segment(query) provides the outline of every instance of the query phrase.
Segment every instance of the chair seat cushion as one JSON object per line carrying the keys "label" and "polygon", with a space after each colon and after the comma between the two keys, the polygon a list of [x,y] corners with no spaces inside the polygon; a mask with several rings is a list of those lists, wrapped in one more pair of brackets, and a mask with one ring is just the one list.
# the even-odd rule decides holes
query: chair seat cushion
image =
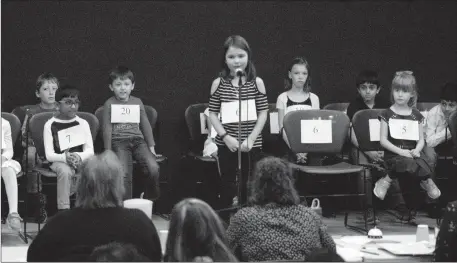
{"label": "chair seat cushion", "polygon": [[297,169],[306,173],[315,174],[339,174],[354,173],[362,171],[364,167],[356,165],[353,165],[345,162],[341,162],[336,164],[324,166],[305,166],[291,163],[291,167],[295,169]]}

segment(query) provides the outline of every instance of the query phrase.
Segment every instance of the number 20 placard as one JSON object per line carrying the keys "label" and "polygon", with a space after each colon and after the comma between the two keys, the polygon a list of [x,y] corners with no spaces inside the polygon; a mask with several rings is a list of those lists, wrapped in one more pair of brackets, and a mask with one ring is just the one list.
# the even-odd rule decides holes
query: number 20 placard
{"label": "number 20 placard", "polygon": [[116,104],[112,104],[111,107],[111,123],[140,123],[140,106],[138,105],[128,105]]}

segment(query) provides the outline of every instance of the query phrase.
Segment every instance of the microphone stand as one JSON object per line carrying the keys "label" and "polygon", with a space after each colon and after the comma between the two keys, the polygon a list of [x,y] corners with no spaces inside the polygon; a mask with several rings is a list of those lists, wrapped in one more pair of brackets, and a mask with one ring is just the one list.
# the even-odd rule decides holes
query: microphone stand
{"label": "microphone stand", "polygon": [[239,79],[238,86],[238,96],[239,108],[238,112],[239,117],[238,128],[238,164],[236,177],[238,182],[238,190],[237,194],[238,202],[237,206],[240,207],[243,205],[241,203],[242,199],[242,184],[243,184],[241,168],[242,157],[241,146],[242,145],[241,138],[241,125],[242,117],[241,119],[242,111],[242,103],[241,96],[242,78],[243,74],[242,72],[238,72]]}

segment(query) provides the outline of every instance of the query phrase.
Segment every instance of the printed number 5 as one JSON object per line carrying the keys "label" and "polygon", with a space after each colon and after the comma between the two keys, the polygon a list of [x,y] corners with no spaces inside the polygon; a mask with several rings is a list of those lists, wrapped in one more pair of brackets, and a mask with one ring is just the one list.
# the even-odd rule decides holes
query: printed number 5
{"label": "printed number 5", "polygon": [[124,108],[123,106],[122,111],[122,113],[120,114],[125,115],[129,115],[130,113],[130,108]]}

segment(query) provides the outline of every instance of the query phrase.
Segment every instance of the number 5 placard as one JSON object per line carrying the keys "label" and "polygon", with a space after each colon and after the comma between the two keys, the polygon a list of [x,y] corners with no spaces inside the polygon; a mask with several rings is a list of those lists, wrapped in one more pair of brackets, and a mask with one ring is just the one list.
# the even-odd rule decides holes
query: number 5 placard
{"label": "number 5 placard", "polygon": [[58,131],[58,134],[57,132],[59,142],[60,150],[62,151],[81,145],[85,144],[85,133],[82,127],[83,126],[78,125],[62,130]]}
{"label": "number 5 placard", "polygon": [[307,144],[326,143],[332,143],[332,120],[301,120],[301,143]]}
{"label": "number 5 placard", "polygon": [[389,129],[391,136],[395,139],[407,140],[411,140],[418,141],[419,139],[419,122],[415,120],[395,119],[389,119]]}
{"label": "number 5 placard", "polygon": [[138,105],[130,105],[116,104],[112,104],[111,107],[111,123],[140,123],[140,106]]}

